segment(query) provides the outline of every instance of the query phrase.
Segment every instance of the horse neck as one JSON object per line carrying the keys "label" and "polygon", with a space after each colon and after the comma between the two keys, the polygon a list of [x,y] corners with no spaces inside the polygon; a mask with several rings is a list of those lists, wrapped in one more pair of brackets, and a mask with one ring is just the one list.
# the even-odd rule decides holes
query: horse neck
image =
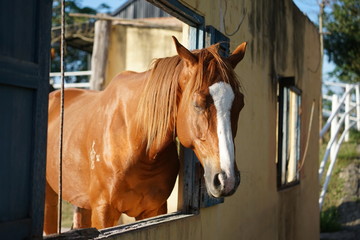
{"label": "horse neck", "polygon": [[[178,64],[171,70],[171,74],[169,75],[163,73],[159,75],[164,77],[159,81],[162,82],[167,82],[171,86],[164,85],[166,89],[162,89],[159,85],[157,95],[162,96],[161,98],[156,98],[154,106],[150,104],[151,107],[157,106],[155,112],[159,110],[161,112],[157,116],[162,116],[161,114],[163,109],[171,109],[176,112],[168,112],[167,114],[168,118],[164,116],[164,119],[169,119],[169,124],[163,124],[162,119],[158,119],[160,122],[151,122],[161,126],[165,126],[167,130],[163,131],[158,129],[156,132],[159,133],[159,131],[164,133],[164,136],[160,137],[161,133],[156,135],[149,145],[149,136],[144,134],[145,144],[147,147],[147,151],[150,158],[155,158],[158,153],[162,151],[172,142],[174,142],[177,111],[180,97],[181,97],[181,91],[179,85],[179,78],[183,65],[181,62]],[[140,118],[139,124],[146,129],[150,124],[146,121],[141,121]],[[163,100],[167,98],[158,92],[164,92],[164,90],[170,92],[169,98],[165,101]],[[151,86],[148,90],[145,86],[144,92],[151,93],[153,89]],[[152,81],[149,79],[144,79],[144,81]],[[158,82],[150,82],[152,84],[160,83]],[[171,106],[163,105],[165,102]],[[171,105],[172,102],[175,105]],[[150,76],[150,74],[146,76]],[[154,92],[151,94],[155,94]]]}
{"label": "horse neck", "polygon": [[[159,145],[153,144],[151,144],[151,145],[147,151],[147,155],[148,159],[152,160],[156,159],[157,155],[165,150],[174,140],[172,137],[168,137],[162,141],[161,142]],[[144,147],[146,147],[145,145]]]}
{"label": "horse neck", "polygon": [[149,123],[141,118],[136,117],[140,97],[144,92],[143,86],[145,86],[152,72],[150,71],[140,73],[130,72],[125,72],[115,77],[104,91],[102,96],[107,99],[111,98],[111,102],[114,104],[121,104],[117,108],[123,109],[120,112],[128,129],[126,132],[132,145],[136,147],[137,154],[146,155],[145,159],[154,159],[158,153],[162,151],[174,140],[174,123],[167,129],[165,137],[161,139],[161,141],[157,143],[153,143],[147,146],[147,141],[148,137],[145,131],[144,131]]}

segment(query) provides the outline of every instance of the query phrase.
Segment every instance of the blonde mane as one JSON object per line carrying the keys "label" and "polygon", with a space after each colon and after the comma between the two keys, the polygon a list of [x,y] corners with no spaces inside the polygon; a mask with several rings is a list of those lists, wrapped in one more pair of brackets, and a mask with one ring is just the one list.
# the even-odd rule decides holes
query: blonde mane
{"label": "blonde mane", "polygon": [[[164,58],[157,59],[150,70],[150,75],[144,86],[143,93],[140,97],[136,118],[138,124],[146,134],[147,138],[147,151],[153,143],[158,145],[168,137],[175,137],[175,126],[177,115],[177,109],[179,101],[179,87],[178,80],[184,65],[183,60],[178,56]],[[181,94],[185,101],[189,101],[193,93],[200,90],[203,86],[210,86],[220,76],[221,81],[229,83],[235,91],[239,91],[240,85],[235,73],[231,66],[218,54],[218,45],[214,45],[202,50],[196,50],[192,52],[198,59],[196,77],[186,83],[186,89]]]}

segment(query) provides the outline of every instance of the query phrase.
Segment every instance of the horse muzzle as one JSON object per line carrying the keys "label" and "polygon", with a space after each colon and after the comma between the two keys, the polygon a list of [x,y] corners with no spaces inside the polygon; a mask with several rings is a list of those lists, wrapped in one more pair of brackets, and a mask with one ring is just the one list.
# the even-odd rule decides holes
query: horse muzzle
{"label": "horse muzzle", "polygon": [[210,195],[216,198],[225,197],[234,194],[238,187],[240,183],[240,173],[237,169],[236,171],[235,169],[234,174],[229,175],[224,172],[215,173],[215,174],[204,175],[206,184],[207,190],[209,194]]}

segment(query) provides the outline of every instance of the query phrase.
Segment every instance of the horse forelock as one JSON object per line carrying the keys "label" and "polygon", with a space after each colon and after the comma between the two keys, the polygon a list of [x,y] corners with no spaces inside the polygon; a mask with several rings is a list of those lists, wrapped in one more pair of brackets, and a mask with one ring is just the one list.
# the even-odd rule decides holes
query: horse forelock
{"label": "horse forelock", "polygon": [[237,89],[241,88],[240,83],[233,69],[224,59],[218,52],[218,48],[213,45],[201,53],[200,54],[205,56],[198,58],[203,60],[203,72],[204,76],[202,78],[208,81],[208,86],[214,84],[220,74],[220,81],[230,84],[233,89]]}
{"label": "horse forelock", "polygon": [[218,48],[214,45],[209,47],[201,50],[197,50],[193,52],[197,56],[198,60],[198,71],[196,72],[197,76],[193,78],[191,82],[188,82],[185,90],[182,95],[183,101],[188,102],[195,91],[196,92],[203,90],[218,81],[222,81],[226,83],[230,84],[235,93],[239,93],[242,88],[240,83],[232,67],[220,56],[218,52]]}
{"label": "horse forelock", "polygon": [[[178,55],[172,57],[162,58],[154,61],[153,66],[150,70],[150,76],[145,83],[144,86],[137,111],[137,120],[138,124],[142,129],[147,137],[146,147],[148,151],[152,144],[160,144],[166,138],[171,128],[173,136],[175,138],[175,123],[177,116],[177,111],[179,91],[179,78],[181,74],[183,65],[182,60]],[[216,81],[222,81],[229,84],[236,92],[240,90],[241,86],[232,67],[220,56],[216,47],[212,46],[205,49],[193,51],[198,59],[196,77],[191,78],[191,81],[187,82],[185,91],[182,92],[182,97],[185,101],[189,101],[193,93],[199,91],[205,86],[209,87]]]}

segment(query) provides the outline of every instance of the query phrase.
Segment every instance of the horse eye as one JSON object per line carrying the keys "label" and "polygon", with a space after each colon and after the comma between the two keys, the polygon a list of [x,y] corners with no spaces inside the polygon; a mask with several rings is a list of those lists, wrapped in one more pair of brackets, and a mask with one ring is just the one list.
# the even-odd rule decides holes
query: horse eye
{"label": "horse eye", "polygon": [[195,101],[193,105],[196,111],[200,112],[205,110],[205,105],[197,102],[196,102]]}
{"label": "horse eye", "polygon": [[195,93],[194,96],[193,101],[193,105],[196,111],[201,112],[205,110],[207,102],[206,104],[206,98],[203,94]]}

